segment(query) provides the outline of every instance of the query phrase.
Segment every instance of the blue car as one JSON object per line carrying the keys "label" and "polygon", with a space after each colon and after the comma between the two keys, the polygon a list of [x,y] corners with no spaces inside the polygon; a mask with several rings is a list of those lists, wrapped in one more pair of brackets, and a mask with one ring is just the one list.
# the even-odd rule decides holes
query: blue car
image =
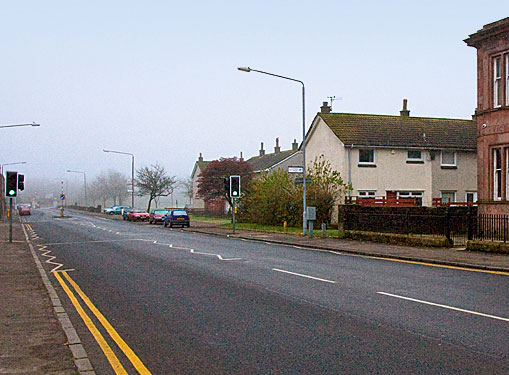
{"label": "blue car", "polygon": [[184,227],[190,227],[190,220],[188,215],[186,211],[181,209],[177,209],[175,210],[170,210],[169,213],[164,216],[164,226],[167,227],[179,226]]}

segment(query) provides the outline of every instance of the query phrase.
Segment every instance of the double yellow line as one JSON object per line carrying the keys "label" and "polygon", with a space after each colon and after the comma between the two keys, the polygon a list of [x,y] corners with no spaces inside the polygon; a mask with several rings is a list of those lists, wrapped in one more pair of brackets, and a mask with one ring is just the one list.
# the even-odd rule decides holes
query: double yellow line
{"label": "double yellow line", "polygon": [[129,360],[140,375],[151,375],[150,371],[148,370],[139,358],[126,343],[97,308],[68,274],[66,271],[58,271],[53,273],[76,309],[78,313],[102,350],[113,369],[116,375],[126,375],[128,374],[118,358],[109,345],[90,317],[85,311],[75,295],[64,279],[65,278],[70,285],[101,324],[113,340],[118,346]]}

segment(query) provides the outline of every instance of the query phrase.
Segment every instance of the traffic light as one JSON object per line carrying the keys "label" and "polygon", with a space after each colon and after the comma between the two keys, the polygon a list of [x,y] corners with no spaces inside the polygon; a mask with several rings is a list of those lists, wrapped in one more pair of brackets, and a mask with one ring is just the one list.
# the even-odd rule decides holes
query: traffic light
{"label": "traffic light", "polygon": [[229,197],[230,195],[230,182],[228,178],[224,178],[223,180],[225,195]]}
{"label": "traffic light", "polygon": [[24,189],[24,175],[20,174],[18,174],[18,190],[23,191]]}
{"label": "traffic light", "polygon": [[230,176],[230,197],[235,198],[236,198],[240,197],[241,189],[241,181],[240,176]]}
{"label": "traffic light", "polygon": [[5,190],[6,197],[16,197],[17,195],[18,181],[18,176],[17,172],[13,172],[7,171],[6,174],[6,192]]}

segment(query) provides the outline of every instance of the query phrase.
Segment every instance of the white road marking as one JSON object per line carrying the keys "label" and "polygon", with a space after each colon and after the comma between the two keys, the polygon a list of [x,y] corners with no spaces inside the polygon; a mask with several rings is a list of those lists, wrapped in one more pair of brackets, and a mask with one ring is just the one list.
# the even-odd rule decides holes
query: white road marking
{"label": "white road marking", "polygon": [[84,243],[101,243],[116,242],[137,241],[149,241],[151,240],[143,239],[125,239],[123,240],[93,240],[87,241],[67,242],[47,243],[41,245],[49,246],[58,245],[83,244]]}
{"label": "white road marking", "polygon": [[215,256],[220,260],[224,261],[241,260],[241,258],[223,258],[220,254],[208,253],[201,252],[197,252],[193,249],[190,249],[190,253],[203,255],[210,256]]}
{"label": "white road marking", "polygon": [[312,279],[325,282],[336,284],[336,281],[329,280],[316,277],[302,274],[292,272],[280,269],[274,268],[271,269],[274,271],[275,271],[289,274],[298,276]]}
{"label": "white road marking", "polygon": [[490,318],[504,321],[509,322],[509,318],[505,318],[497,316],[482,313],[464,309],[454,307],[446,305],[420,300],[393,294],[382,292],[376,292],[379,294],[397,298],[429,305],[443,308],[462,312],[481,316]]}

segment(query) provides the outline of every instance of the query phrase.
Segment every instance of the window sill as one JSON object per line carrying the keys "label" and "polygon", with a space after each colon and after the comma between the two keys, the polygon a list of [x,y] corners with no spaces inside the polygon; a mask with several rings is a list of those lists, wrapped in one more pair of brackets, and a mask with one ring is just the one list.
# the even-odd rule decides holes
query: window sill
{"label": "window sill", "polygon": [[406,160],[406,163],[409,164],[424,164],[424,161],[422,160]]}
{"label": "window sill", "polygon": [[441,165],[441,169],[448,169],[452,170],[457,169],[457,166],[451,166],[445,165]]}
{"label": "window sill", "polygon": [[362,164],[360,163],[359,162],[358,167],[363,168],[376,168],[376,164]]}

